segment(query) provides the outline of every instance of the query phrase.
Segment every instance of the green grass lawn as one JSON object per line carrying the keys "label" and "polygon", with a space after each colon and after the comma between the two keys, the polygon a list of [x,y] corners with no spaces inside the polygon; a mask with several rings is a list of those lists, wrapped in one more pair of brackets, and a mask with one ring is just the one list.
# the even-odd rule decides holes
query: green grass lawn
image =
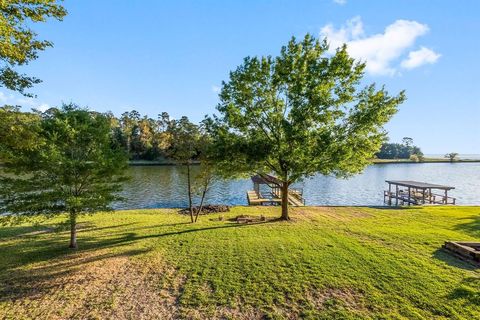
{"label": "green grass lawn", "polygon": [[480,319],[480,270],[478,266],[461,260],[440,249],[445,240],[480,240],[480,207],[431,207],[404,209],[386,209],[339,207],[308,207],[292,209],[293,222],[281,222],[270,220],[256,224],[238,224],[228,220],[241,214],[276,217],[281,209],[272,207],[235,207],[230,213],[201,216],[198,224],[188,224],[189,217],[178,215],[175,210],[137,210],[106,213],[82,217],[79,235],[79,249],[76,253],[68,249],[68,231],[54,231],[60,219],[43,221],[37,226],[0,227],[0,319],[97,319],[147,319],[151,318],[238,319],[352,318],[433,319]]}

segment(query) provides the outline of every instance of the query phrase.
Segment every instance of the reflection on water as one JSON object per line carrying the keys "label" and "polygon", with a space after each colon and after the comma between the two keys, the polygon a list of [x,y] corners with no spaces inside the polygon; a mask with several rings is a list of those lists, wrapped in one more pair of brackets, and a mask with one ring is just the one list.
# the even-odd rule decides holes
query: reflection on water
{"label": "reflection on water", "polygon": [[[412,164],[383,164],[373,165],[365,169],[363,173],[346,180],[318,175],[302,182],[294,187],[304,188],[304,195],[307,205],[382,205],[386,179],[399,180],[414,180],[453,186],[457,188],[449,193],[457,198],[457,204],[480,204],[480,163],[434,163]],[[128,168],[132,179],[126,183],[122,195],[127,199],[123,202],[116,204],[115,208],[129,209],[140,208],[184,207],[188,204],[184,168],[173,166],[140,166]],[[220,181],[215,184],[207,195],[206,203],[219,203],[233,205],[246,205],[246,191],[253,188],[250,179],[239,179],[241,180]],[[195,166],[194,171],[199,169]]]}

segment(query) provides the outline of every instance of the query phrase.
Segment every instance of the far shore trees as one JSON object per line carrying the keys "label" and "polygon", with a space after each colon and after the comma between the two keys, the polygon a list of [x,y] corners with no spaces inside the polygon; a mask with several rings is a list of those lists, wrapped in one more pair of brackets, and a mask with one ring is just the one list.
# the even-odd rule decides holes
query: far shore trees
{"label": "far shore trees", "polygon": [[67,213],[70,226],[70,248],[77,248],[77,219],[79,215],[109,210],[111,202],[120,199],[117,195],[125,178],[123,174],[127,164],[126,152],[113,142],[110,118],[106,115],[81,109],[74,105],[64,105],[61,109],[51,108],[46,113],[28,114],[29,121],[18,120],[17,116],[26,117],[26,114],[14,114],[16,110],[4,111],[1,115],[0,123],[8,121],[19,128],[10,135],[15,135],[19,132],[24,132],[32,143],[27,143],[19,145],[10,143],[16,138],[0,140],[0,158],[4,165],[4,170],[7,174],[0,177],[0,212],[9,213],[1,219],[15,221],[41,214],[49,216],[58,214]]}
{"label": "far shore trees", "polygon": [[151,118],[145,115],[143,117],[136,109],[129,112],[125,112],[117,119],[113,114],[109,114],[114,127],[114,138],[118,144],[122,146],[128,154],[130,160],[163,161],[168,161],[168,150],[171,145],[171,131],[173,122],[165,111],[159,114],[157,119]]}
{"label": "far shore trees", "polygon": [[19,92],[27,96],[33,95],[24,91],[30,88],[35,84],[41,82],[39,79],[20,73],[16,70],[18,66],[22,66],[27,64],[38,57],[38,52],[52,46],[51,41],[37,40],[37,35],[31,28],[34,23],[43,22],[50,18],[62,20],[67,12],[56,0],[2,0],[0,3],[0,87],[4,87],[11,90]]}
{"label": "far shore trees", "polygon": [[447,153],[444,157],[449,159],[451,161],[449,162],[454,162],[457,158],[458,157],[458,153],[454,152],[450,152],[452,153]]}
{"label": "far shore trees", "polygon": [[424,157],[423,153],[420,148],[414,145],[413,140],[414,139],[407,137],[402,138],[402,143],[394,143],[386,142],[382,144],[380,150],[374,155],[380,159],[415,159],[419,161],[422,161]]}
{"label": "far shore trees", "polygon": [[361,172],[381,146],[385,136],[383,125],[396,113],[398,105],[406,99],[403,92],[396,96],[390,96],[383,87],[378,90],[373,84],[360,88],[366,64],[354,61],[347,53],[346,45],[336,50],[335,54],[329,56],[327,42],[315,40],[311,35],[307,35],[299,43],[293,38],[277,57],[247,57],[237,69],[230,73],[229,81],[222,84],[218,109],[220,114],[212,128],[217,160],[233,173],[254,173],[263,174],[274,173],[279,179],[282,192],[282,219],[288,220],[288,189],[291,184],[317,173],[344,177]]}

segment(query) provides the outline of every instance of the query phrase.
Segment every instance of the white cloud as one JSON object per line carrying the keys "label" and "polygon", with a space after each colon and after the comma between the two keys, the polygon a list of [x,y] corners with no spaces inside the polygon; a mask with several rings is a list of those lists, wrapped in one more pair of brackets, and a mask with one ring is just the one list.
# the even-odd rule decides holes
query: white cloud
{"label": "white cloud", "polygon": [[37,99],[21,96],[17,96],[13,94],[7,94],[4,92],[0,91],[0,104],[3,105],[14,105],[14,106],[18,105],[24,108],[36,109],[43,112],[50,108],[50,105],[47,104],[43,102],[39,102]]}
{"label": "white cloud", "polygon": [[345,5],[347,2],[347,0],[333,0],[333,2],[335,2],[337,4],[341,5]]}
{"label": "white cloud", "polygon": [[35,108],[36,109],[42,112],[44,112],[51,108],[51,106],[45,103],[42,104]]}
{"label": "white cloud", "polygon": [[8,95],[3,92],[0,91],[0,103],[3,104],[8,104],[8,103],[12,98],[13,100],[13,96],[12,95]]}
{"label": "white cloud", "polygon": [[[397,66],[393,65],[414,45],[417,38],[427,33],[429,30],[428,26],[415,21],[403,20],[398,20],[386,27],[384,32],[367,36],[361,18],[358,16],[350,20],[341,28],[337,29],[331,24],[324,26],[320,32],[322,37],[327,37],[330,44],[330,50],[332,52],[346,42],[348,50],[351,57],[367,62],[366,71],[375,75],[395,75]],[[437,54],[430,50],[435,55]]]}
{"label": "white cloud", "polygon": [[216,94],[220,93],[221,89],[219,86],[213,85],[212,84],[211,90],[212,88],[212,92],[216,93]]}
{"label": "white cloud", "polygon": [[416,68],[425,64],[432,64],[436,62],[441,56],[441,55],[425,47],[420,47],[422,48],[416,51],[412,51],[408,54],[408,58],[402,61],[401,65],[403,68],[410,69]]}

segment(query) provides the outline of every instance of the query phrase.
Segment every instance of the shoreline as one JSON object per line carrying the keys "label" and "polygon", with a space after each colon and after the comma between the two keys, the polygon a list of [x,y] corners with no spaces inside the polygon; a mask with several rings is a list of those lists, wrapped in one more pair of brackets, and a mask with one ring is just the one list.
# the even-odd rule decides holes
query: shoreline
{"label": "shoreline", "polygon": [[[173,166],[182,165],[173,161],[169,161],[161,160],[163,161],[147,160],[129,160],[128,163],[129,166]],[[200,161],[194,161],[190,164],[193,165],[200,165]]]}
{"label": "shoreline", "polygon": [[[400,164],[398,163],[407,164],[414,164],[437,163],[453,163],[451,164],[460,163],[480,163],[480,159],[460,159],[453,161],[447,159],[437,158],[427,158],[422,161],[413,161],[409,159],[373,159],[372,162],[373,165],[382,164]],[[180,164],[170,161],[140,160],[132,160],[128,162],[128,166],[175,166]],[[200,165],[200,161],[192,162],[192,165]]]}
{"label": "shoreline", "polygon": [[373,165],[374,164],[387,164],[404,163],[413,164],[434,163],[453,163],[451,164],[458,163],[480,163],[480,159],[460,159],[452,161],[448,160],[449,159],[435,158],[426,158],[422,161],[415,161],[408,159],[376,159],[372,160]]}
{"label": "shoreline", "polygon": [[[401,210],[425,208],[480,208],[480,204],[456,204],[454,205],[414,205],[410,206],[404,205],[405,206],[371,205],[306,205],[302,207],[289,207],[289,209],[295,210],[299,208],[311,209],[311,208],[315,209],[344,208],[364,208],[368,209],[391,210]],[[150,208],[115,208],[110,211],[101,211],[105,213],[114,212],[116,213],[125,211],[129,212],[134,211],[154,211],[163,210],[180,211],[189,207],[162,207],[154,208],[148,207]],[[226,205],[231,210],[236,208],[245,209],[245,210],[250,209],[255,210],[261,208],[266,210],[275,209],[281,210],[281,206],[266,206],[258,205],[258,206],[243,204],[238,204],[236,205]],[[201,215],[210,215],[230,212],[213,212]],[[208,204],[212,206],[217,204]]]}

